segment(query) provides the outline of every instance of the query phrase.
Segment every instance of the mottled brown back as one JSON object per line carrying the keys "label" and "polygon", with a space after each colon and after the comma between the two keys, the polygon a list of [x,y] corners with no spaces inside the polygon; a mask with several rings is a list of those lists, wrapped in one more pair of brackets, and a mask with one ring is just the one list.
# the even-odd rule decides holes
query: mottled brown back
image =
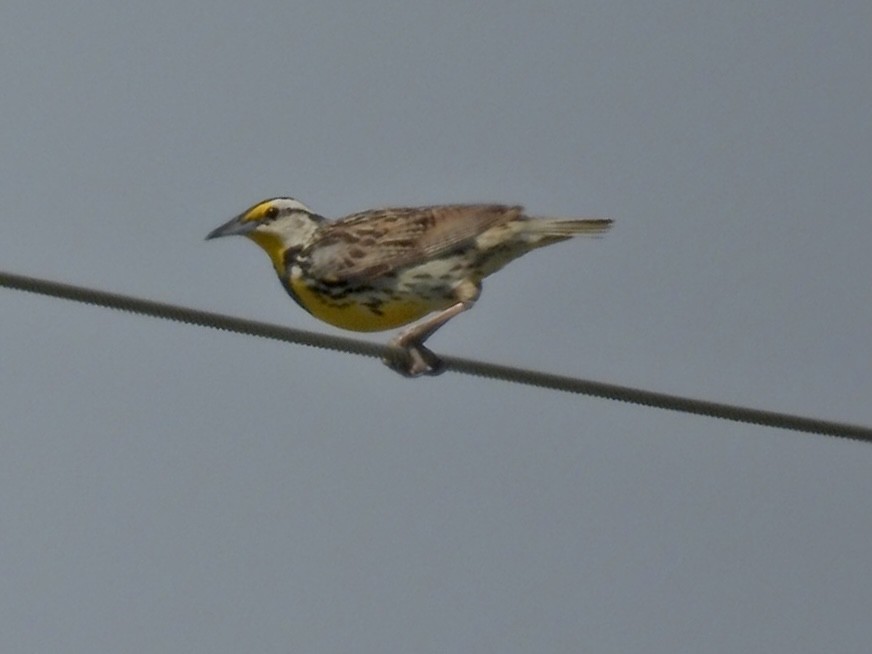
{"label": "mottled brown back", "polygon": [[301,254],[309,260],[310,273],[316,277],[335,282],[344,281],[365,282],[414,263],[437,257],[470,244],[477,236],[491,228],[523,217],[523,207],[491,204],[447,205],[412,208],[392,208],[367,211],[351,215],[323,227],[312,244]]}

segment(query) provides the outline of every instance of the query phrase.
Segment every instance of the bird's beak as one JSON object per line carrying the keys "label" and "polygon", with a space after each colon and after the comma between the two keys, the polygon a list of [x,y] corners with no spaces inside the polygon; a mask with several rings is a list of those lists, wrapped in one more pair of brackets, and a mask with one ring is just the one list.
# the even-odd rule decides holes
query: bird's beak
{"label": "bird's beak", "polygon": [[257,224],[257,221],[243,221],[244,213],[234,218],[210,232],[206,237],[206,240],[227,236],[236,235],[244,235],[254,230]]}

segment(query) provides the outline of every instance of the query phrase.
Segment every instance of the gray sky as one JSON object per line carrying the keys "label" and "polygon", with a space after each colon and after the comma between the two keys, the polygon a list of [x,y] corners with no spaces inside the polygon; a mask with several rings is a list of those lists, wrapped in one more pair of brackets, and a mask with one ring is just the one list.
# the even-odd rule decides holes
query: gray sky
{"label": "gray sky", "polygon": [[[488,280],[480,303],[431,340],[435,351],[715,400],[872,426],[872,120],[872,3],[863,2],[442,2],[75,3],[5,0],[0,8],[0,192],[2,269],[304,328],[339,333],[307,316],[285,296],[262,253],[241,239],[204,243],[205,233],[260,198],[289,193],[330,217],[375,206],[470,201],[523,202],[534,214],[611,216],[618,222],[606,239],[563,244],[530,255]],[[456,376],[405,381],[373,361],[204,330],[0,289],[0,579],[0,649],[4,652],[866,652],[872,639],[872,446],[745,426]]]}

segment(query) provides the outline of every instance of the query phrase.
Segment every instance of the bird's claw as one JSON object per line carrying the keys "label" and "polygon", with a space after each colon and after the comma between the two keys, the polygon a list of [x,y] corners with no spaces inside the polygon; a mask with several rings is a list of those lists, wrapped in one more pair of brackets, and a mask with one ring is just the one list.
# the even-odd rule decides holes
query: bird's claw
{"label": "bird's claw", "polygon": [[444,372],[445,366],[443,361],[429,349],[419,344],[411,344],[391,343],[391,350],[383,359],[383,363],[396,372],[405,377],[412,378],[424,375],[435,376]]}

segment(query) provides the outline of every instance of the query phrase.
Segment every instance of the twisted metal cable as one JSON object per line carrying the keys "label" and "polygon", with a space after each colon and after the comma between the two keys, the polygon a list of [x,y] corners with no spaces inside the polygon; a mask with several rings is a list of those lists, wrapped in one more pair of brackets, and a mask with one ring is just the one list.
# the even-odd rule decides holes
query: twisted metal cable
{"label": "twisted metal cable", "polygon": [[[634,388],[455,357],[444,356],[445,369],[459,373],[573,393],[738,422],[857,440],[872,443],[872,427],[836,422],[695,399]],[[164,319],[265,338],[383,359],[390,351],[391,347],[350,338],[312,332],[113,293],[0,271],[0,286]]]}

